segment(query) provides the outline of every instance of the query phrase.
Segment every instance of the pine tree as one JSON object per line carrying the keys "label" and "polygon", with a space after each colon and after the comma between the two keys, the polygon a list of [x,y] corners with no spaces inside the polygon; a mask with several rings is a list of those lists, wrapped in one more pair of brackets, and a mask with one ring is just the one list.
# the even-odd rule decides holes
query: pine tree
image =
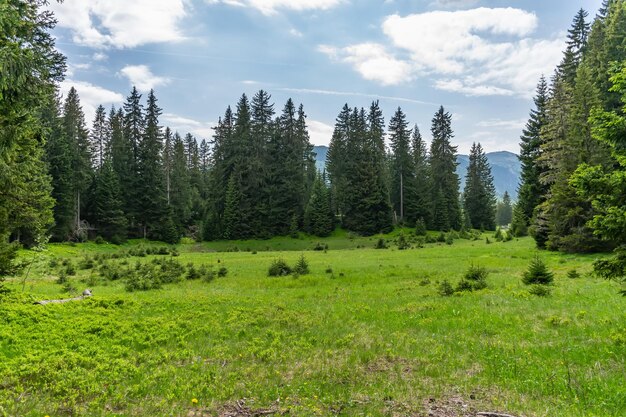
{"label": "pine tree", "polygon": [[139,236],[143,236],[143,230],[138,230],[140,219],[141,204],[140,183],[140,169],[139,165],[140,157],[140,146],[143,139],[145,126],[144,113],[143,105],[141,103],[141,95],[134,86],[123,107],[123,125],[122,143],[118,143],[119,149],[113,159],[113,163],[121,182],[124,198],[124,204],[125,210],[129,219],[129,226],[135,235]]}
{"label": "pine tree", "polygon": [[349,162],[349,158],[347,154],[348,136],[351,110],[346,103],[337,117],[327,156],[326,164],[331,185],[332,211],[342,217],[346,209],[346,198],[349,192],[347,188],[346,171],[346,166]]}
{"label": "pine tree", "polygon": [[497,205],[496,214],[496,222],[498,226],[505,226],[509,225],[512,221],[513,217],[513,208],[510,196],[506,190],[502,199]]}
{"label": "pine tree", "polygon": [[71,171],[71,183],[70,187],[73,200],[73,217],[71,230],[74,238],[82,239],[86,238],[86,230],[84,230],[83,221],[81,217],[82,212],[86,204],[84,194],[87,190],[92,179],[93,173],[91,165],[92,155],[91,157],[89,142],[89,133],[85,125],[84,115],[78,94],[73,86],[69,91],[64,104],[61,122],[62,132],[69,148],[69,152]]}
{"label": "pine tree", "polygon": [[[54,48],[54,39],[49,33],[55,25],[54,17],[44,9],[45,1],[34,1],[8,0],[2,4],[2,35],[0,39],[0,282],[6,274],[15,271],[14,259],[16,255],[17,246],[9,244],[9,235],[16,232],[22,225],[12,223],[9,219],[23,210],[40,213],[41,218],[37,223],[47,223],[51,218],[48,194],[39,192],[45,187],[49,187],[50,179],[35,172],[42,167],[41,148],[44,144],[45,135],[39,114],[50,103],[50,99],[54,94],[54,82],[62,79],[65,68],[65,58]],[[29,190],[27,183],[31,175],[40,183]],[[45,240],[43,234],[32,237],[38,241]],[[16,201],[25,202],[21,206]],[[35,232],[39,226],[33,228]]]}
{"label": "pine tree", "polygon": [[430,191],[432,187],[430,176],[428,155],[426,145],[421,136],[418,126],[415,124],[412,134],[412,142],[413,161],[415,169],[415,193],[416,219],[422,221],[424,225],[431,224],[432,206]]}
{"label": "pine tree", "polygon": [[513,233],[517,236],[525,235],[536,207],[546,199],[547,187],[540,182],[540,178],[546,169],[539,162],[542,150],[543,139],[541,135],[546,122],[547,114],[548,86],[544,77],[542,76],[537,87],[536,94],[534,99],[535,109],[531,110],[530,117],[523,132],[520,145],[521,150],[519,158],[521,163],[520,185],[518,191],[518,200],[515,207],[516,214],[512,226]]}
{"label": "pine tree", "polygon": [[143,135],[138,145],[138,159],[137,163],[138,171],[137,193],[139,197],[137,219],[143,230],[143,237],[158,239],[162,238],[163,227],[166,220],[167,197],[164,188],[164,178],[161,158],[163,134],[159,125],[159,118],[161,111],[157,104],[157,99],[152,89],[148,96]]}
{"label": "pine tree", "polygon": [[415,192],[416,185],[415,182],[415,170],[414,159],[411,150],[411,132],[408,128],[408,123],[405,115],[399,107],[390,121],[389,126],[389,131],[391,151],[391,191],[390,195],[393,208],[400,222],[406,222],[411,225],[415,224],[418,209]]}
{"label": "pine tree", "polygon": [[240,208],[241,194],[239,184],[237,184],[235,177],[232,175],[228,182],[228,185],[226,191],[226,198],[223,219],[223,233],[222,237],[225,239],[235,239],[246,234],[247,230],[242,230],[242,226],[248,228],[242,224],[241,219]]}
{"label": "pine tree", "polygon": [[329,191],[324,181],[323,176],[319,173],[314,182],[310,198],[307,205],[304,217],[304,230],[308,233],[316,236],[323,237],[327,236],[334,230],[334,217],[330,205]]}
{"label": "pine tree", "polygon": [[112,242],[117,243],[125,240],[127,232],[127,220],[124,214],[121,189],[117,175],[113,168],[110,157],[106,157],[103,162],[102,165],[98,170],[95,178],[91,201],[91,207],[92,219],[98,234],[104,238]]}
{"label": "pine tree", "polygon": [[433,137],[430,153],[430,169],[432,177],[432,189],[431,193],[433,204],[432,229],[444,231],[451,229],[460,230],[462,225],[459,198],[459,179],[456,173],[456,155],[457,147],[451,145],[450,141],[453,136],[451,125],[451,115],[441,106],[433,118],[431,130]]}
{"label": "pine tree", "polygon": [[186,227],[190,225],[192,203],[191,198],[191,185],[187,157],[185,147],[185,143],[177,132],[174,136],[172,150],[171,173],[170,179],[171,183],[170,205],[175,223],[179,233],[182,233]]}
{"label": "pine tree", "polygon": [[463,197],[463,206],[470,219],[470,223],[473,228],[485,230],[495,230],[495,214],[496,204],[495,189],[489,163],[480,143],[474,143],[470,151],[469,160]]}
{"label": "pine tree", "polygon": [[91,132],[89,136],[90,144],[90,151],[92,158],[92,166],[100,169],[107,155],[111,138],[110,126],[108,122],[105,108],[101,104],[96,110],[96,111]]}

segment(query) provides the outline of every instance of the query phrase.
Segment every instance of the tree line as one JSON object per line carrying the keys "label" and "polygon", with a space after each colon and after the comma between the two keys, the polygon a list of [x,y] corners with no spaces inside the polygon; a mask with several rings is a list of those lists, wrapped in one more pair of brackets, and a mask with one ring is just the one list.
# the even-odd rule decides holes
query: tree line
{"label": "tree line", "polygon": [[377,101],[367,110],[344,106],[337,118],[328,155],[328,172],[317,172],[303,107],[289,99],[278,113],[268,93],[262,90],[249,99],[244,93],[232,110],[229,106],[218,122],[211,140],[197,140],[191,134],[181,135],[160,124],[161,109],[154,90],[145,97],[134,87],[120,108],[98,106],[92,125],[88,130],[77,90],[72,88],[62,100],[57,91],[65,71],[65,57],[57,52],[49,32],[55,25],[53,13],[43,10],[45,0],[9,0],[5,9],[5,28],[0,39],[0,178],[2,182],[0,205],[0,259],[13,258],[17,247],[11,241],[32,247],[51,240],[81,240],[97,236],[118,243],[132,236],[176,243],[184,235],[200,240],[260,238],[304,232],[320,236],[329,235],[337,225],[365,235],[388,231],[396,224],[424,226],[436,230],[495,227],[496,200],[490,168],[480,143],[473,145],[464,193],[460,192],[451,116],[442,106],[432,118],[432,141],[429,150],[416,125],[412,128],[399,107],[387,125]]}
{"label": "tree line", "polygon": [[519,198],[514,210],[512,229],[519,236],[530,234],[535,240],[539,248],[568,252],[594,252],[617,248],[617,255],[609,275],[626,276],[626,264],[623,246],[626,242],[626,140],[625,120],[626,86],[625,79],[626,69],[626,0],[604,0],[602,6],[592,22],[587,21],[588,13],[581,9],[576,15],[568,32],[567,47],[549,82],[543,76],[538,84],[533,108],[521,139],[522,178],[519,190]]}

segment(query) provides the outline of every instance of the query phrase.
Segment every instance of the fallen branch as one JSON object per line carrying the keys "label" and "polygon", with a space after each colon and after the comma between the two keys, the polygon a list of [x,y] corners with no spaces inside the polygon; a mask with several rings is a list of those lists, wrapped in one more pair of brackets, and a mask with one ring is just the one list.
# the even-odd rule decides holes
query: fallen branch
{"label": "fallen branch", "polygon": [[507,414],[498,413],[492,412],[480,412],[476,414],[479,417],[514,417],[514,416]]}
{"label": "fallen branch", "polygon": [[43,300],[35,302],[35,304],[39,305],[54,304],[58,304],[65,303],[73,301],[79,301],[92,296],[91,290],[90,289],[86,289],[81,296],[72,298],[64,299],[47,300]]}

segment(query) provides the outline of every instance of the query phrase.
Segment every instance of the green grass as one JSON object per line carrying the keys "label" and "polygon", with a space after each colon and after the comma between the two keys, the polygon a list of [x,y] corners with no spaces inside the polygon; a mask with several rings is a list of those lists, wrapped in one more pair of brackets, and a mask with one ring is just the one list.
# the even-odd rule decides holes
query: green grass
{"label": "green grass", "polygon": [[[123,281],[99,281],[91,270],[81,271],[69,281],[81,291],[89,285],[95,296],[87,300],[58,305],[32,305],[33,300],[66,297],[48,265],[51,258],[69,258],[76,264],[84,256],[121,250],[113,245],[51,245],[45,253],[22,252],[23,259],[36,259],[22,292],[22,277],[11,278],[6,285],[15,292],[0,297],[0,415],[19,416],[214,416],[243,399],[249,409],[269,409],[297,416],[381,416],[422,415],[433,404],[447,405],[450,399],[460,399],[472,409],[530,416],[626,416],[626,313],[618,285],[591,277],[592,257],[545,253],[539,254],[556,276],[551,297],[532,296],[521,282],[522,273],[536,253],[530,238],[486,245],[484,240],[456,240],[453,245],[431,244],[422,249],[396,250],[392,236],[386,236],[391,249],[373,250],[378,237],[362,238],[340,233],[325,239],[278,238],[265,241],[225,242],[179,245],[180,261],[228,268],[228,276],[208,282],[186,281],[147,292],[126,293]],[[472,263],[488,269],[488,289],[442,297],[437,294],[437,284],[446,278],[455,286]],[[311,275],[268,278],[268,266],[279,257],[294,265],[303,252],[310,265]],[[318,241],[329,246],[327,251],[311,251]],[[576,279],[566,277],[573,268],[582,275]],[[147,244],[133,241],[121,249]],[[111,262],[136,262],[136,257]],[[240,252],[223,252],[237,246]]]}

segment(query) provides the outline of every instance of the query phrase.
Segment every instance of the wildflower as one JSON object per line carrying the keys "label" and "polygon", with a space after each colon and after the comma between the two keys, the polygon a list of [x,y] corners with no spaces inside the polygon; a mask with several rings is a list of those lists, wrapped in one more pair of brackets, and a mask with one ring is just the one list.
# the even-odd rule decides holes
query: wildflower
{"label": "wildflower", "polygon": [[198,405],[198,400],[195,398],[194,398],[191,400],[192,404],[196,405],[197,403]]}

